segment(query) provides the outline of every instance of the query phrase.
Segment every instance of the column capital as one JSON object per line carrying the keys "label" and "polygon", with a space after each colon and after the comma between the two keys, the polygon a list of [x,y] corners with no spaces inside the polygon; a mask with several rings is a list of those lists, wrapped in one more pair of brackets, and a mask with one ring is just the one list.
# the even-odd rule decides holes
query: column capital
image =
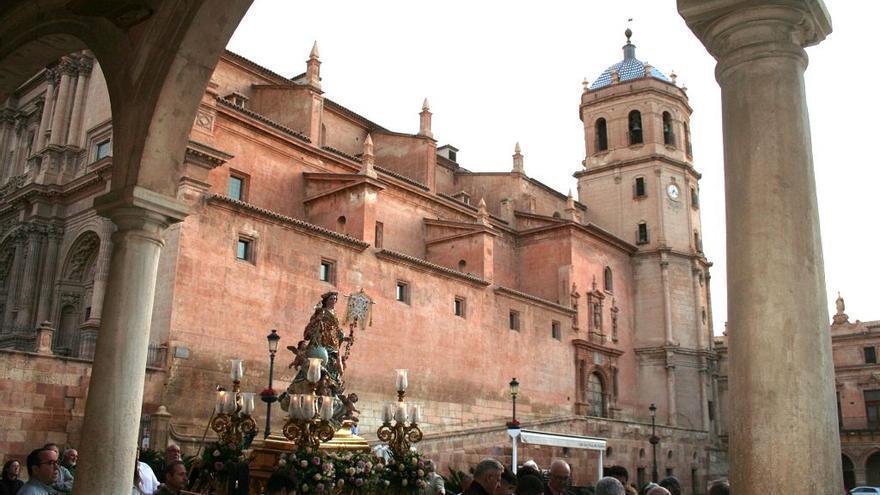
{"label": "column capital", "polygon": [[823,0],[677,0],[678,11],[690,28],[719,63],[719,78],[725,67],[769,56],[790,56],[807,60],[802,48],[820,43],[832,30],[831,19]]}
{"label": "column capital", "polygon": [[161,243],[161,234],[169,225],[183,220],[189,212],[185,204],[174,198],[163,195],[139,186],[129,186],[124,189],[112,191],[95,199],[94,206],[98,214],[110,219],[118,228],[117,235],[123,231],[136,230],[142,231],[150,237]]}

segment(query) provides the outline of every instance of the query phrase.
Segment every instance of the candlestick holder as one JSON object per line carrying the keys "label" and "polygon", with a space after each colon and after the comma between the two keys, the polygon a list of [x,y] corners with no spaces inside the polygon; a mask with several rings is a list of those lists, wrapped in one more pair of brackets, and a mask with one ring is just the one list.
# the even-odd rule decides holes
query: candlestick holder
{"label": "candlestick holder", "polygon": [[301,448],[309,447],[318,448],[320,444],[332,440],[335,434],[335,428],[331,422],[334,414],[334,399],[331,395],[321,396],[316,395],[317,384],[321,377],[320,360],[310,360],[310,367],[307,380],[311,389],[310,394],[296,394],[291,396],[288,408],[289,417],[282,429],[283,436]]}
{"label": "candlestick holder", "polygon": [[[422,432],[418,426],[421,414],[419,407],[415,406],[408,412],[405,400],[405,390],[398,390],[398,402],[386,404],[382,426],[377,430],[377,436],[379,440],[388,444],[395,456],[401,456],[409,451],[412,445],[421,441],[423,437]],[[407,386],[404,379],[403,387]],[[409,424],[406,423],[409,418]]]}
{"label": "candlestick holder", "polygon": [[251,415],[254,409],[254,393],[240,393],[240,381],[233,381],[233,388],[231,392],[219,391],[217,399],[216,413],[210,424],[212,430],[218,434],[220,443],[225,444],[242,445],[245,435],[253,433],[256,429],[256,424]]}

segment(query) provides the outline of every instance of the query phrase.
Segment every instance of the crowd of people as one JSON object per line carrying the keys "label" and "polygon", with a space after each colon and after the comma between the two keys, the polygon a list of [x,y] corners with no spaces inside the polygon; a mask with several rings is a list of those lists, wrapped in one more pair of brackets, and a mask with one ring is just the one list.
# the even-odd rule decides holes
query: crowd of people
{"label": "crowd of people", "polygon": [[[571,485],[571,466],[563,460],[554,460],[547,469],[542,469],[532,460],[521,465],[515,474],[496,459],[487,458],[478,463],[471,472],[463,474],[460,480],[460,490],[447,490],[444,478],[438,474],[432,461],[427,463],[428,483],[422,495],[577,495]],[[21,479],[21,461],[13,459],[5,461],[0,482],[0,495],[53,495],[71,493],[75,482],[78,453],[73,447],[62,450],[53,442],[31,452],[26,458],[27,482]],[[156,470],[138,458],[132,485],[132,495],[178,495],[190,486],[187,469],[181,458],[180,447],[172,444],[167,447]],[[620,466],[610,466],[604,470],[604,477],[586,492],[595,495],[692,495],[684,492],[679,481],[672,475],[656,483],[647,483],[639,489],[629,482],[628,470]],[[266,486],[266,495],[294,495],[296,485],[288,471],[278,471],[271,475]],[[709,489],[708,495],[731,495],[727,481],[715,482]]]}

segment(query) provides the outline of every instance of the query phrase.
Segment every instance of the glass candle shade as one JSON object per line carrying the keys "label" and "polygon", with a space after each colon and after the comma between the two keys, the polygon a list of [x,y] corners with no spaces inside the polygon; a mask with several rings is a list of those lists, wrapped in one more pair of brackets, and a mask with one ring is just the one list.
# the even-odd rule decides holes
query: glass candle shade
{"label": "glass candle shade", "polygon": [[396,409],[394,414],[394,418],[397,422],[401,423],[405,423],[407,418],[407,410],[406,403],[402,401],[397,403]]}
{"label": "glass candle shade", "polygon": [[226,402],[228,398],[228,393],[225,391],[216,391],[215,409],[215,413],[218,414],[224,413],[226,408]]}
{"label": "glass candle shade", "polygon": [[302,396],[302,405],[303,419],[311,419],[315,416],[316,408],[316,395],[307,394]]}
{"label": "glass candle shade", "polygon": [[412,423],[416,424],[420,423],[422,419],[421,406],[419,405],[414,405],[411,407],[410,420]]}
{"label": "glass candle shade", "polygon": [[386,402],[383,409],[383,423],[390,423],[394,418],[394,404],[390,402]]}
{"label": "glass candle shade", "polygon": [[247,415],[252,414],[255,408],[255,403],[254,401],[255,393],[251,392],[242,393],[242,412]]}
{"label": "glass candle shade", "polygon": [[230,375],[233,382],[241,382],[243,375],[243,361],[240,359],[234,359],[230,360],[231,364],[231,370]]}
{"label": "glass candle shade", "polygon": [[407,372],[409,371],[406,369],[396,369],[396,390],[399,392],[403,392],[407,389],[408,385]]}
{"label": "glass candle shade", "polygon": [[333,417],[334,410],[333,397],[331,396],[322,396],[319,414],[322,420],[326,421],[330,421]]}
{"label": "glass candle shade", "polygon": [[306,378],[310,383],[314,384],[320,381],[321,375],[321,366],[322,360],[319,358],[309,358],[309,366],[307,371]]}
{"label": "glass candle shade", "polygon": [[288,414],[290,418],[297,419],[301,419],[301,395],[297,394],[290,395],[290,401],[288,409]]}
{"label": "glass candle shade", "polygon": [[240,393],[228,393],[224,411],[227,414],[232,414],[236,411],[237,407],[240,403],[241,398]]}

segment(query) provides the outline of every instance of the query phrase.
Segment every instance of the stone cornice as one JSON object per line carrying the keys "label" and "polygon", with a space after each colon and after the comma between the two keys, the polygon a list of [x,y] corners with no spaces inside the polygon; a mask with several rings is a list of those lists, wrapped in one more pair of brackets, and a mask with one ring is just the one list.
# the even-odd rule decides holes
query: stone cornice
{"label": "stone cornice", "polygon": [[587,233],[601,241],[625,252],[630,255],[635,255],[638,251],[637,246],[631,244],[617,237],[613,234],[591,223],[587,224],[581,224],[577,222],[569,220],[562,220],[551,217],[546,217],[524,212],[516,211],[515,215],[534,218],[544,220],[553,220],[555,223],[545,225],[518,232],[518,236],[525,237],[553,230],[568,228]]}
{"label": "stone cornice", "polygon": [[596,351],[614,357],[618,357],[624,354],[624,351],[594,343],[581,339],[572,339],[572,344],[576,349],[580,349]]}
{"label": "stone cornice", "polygon": [[459,232],[429,240],[426,240],[426,246],[448,242],[448,241],[462,238],[478,234],[485,234],[497,237],[501,235],[490,226],[478,222],[474,223],[470,223],[436,219],[424,218],[423,221],[426,227],[437,227],[453,229],[457,229]]}
{"label": "stone cornice", "polygon": [[529,302],[536,303],[543,306],[563,313],[569,316],[573,316],[577,314],[577,311],[572,308],[523,292],[510,288],[498,285],[494,285],[493,289],[495,293],[510,297],[516,299],[524,300]]}
{"label": "stone cornice", "polygon": [[238,212],[262,219],[274,221],[282,224],[313,235],[317,235],[333,242],[362,251],[368,247],[370,243],[342,234],[338,233],[316,225],[241,201],[233,199],[227,196],[218,194],[213,194],[206,197],[207,204],[228,207]]}
{"label": "stone cornice", "polygon": [[233,158],[233,155],[229,154],[203,143],[189,139],[185,153],[185,160],[190,163],[200,166],[208,170],[213,169],[225,163],[229,160]]}
{"label": "stone cornice", "polygon": [[[584,94],[596,96],[588,101],[581,101],[580,110],[583,116],[583,109],[602,103],[619,99],[630,99],[632,96],[644,93],[653,93],[677,100],[686,108],[689,115],[693,111],[690,105],[686,94],[683,90],[673,83],[660,80],[661,79],[652,78],[649,83],[647,80],[637,80],[625,81],[618,84],[631,85],[640,81],[648,82],[648,84],[641,87],[626,91],[620,91],[618,85],[603,86]],[[676,93],[664,91],[657,87],[650,85],[655,83],[669,86],[676,89]],[[604,90],[614,89],[617,91],[604,91]],[[609,94],[602,95],[603,91]]]}
{"label": "stone cornice", "polygon": [[86,173],[63,185],[30,183],[22,186],[12,192],[0,202],[0,215],[17,203],[23,201],[31,201],[37,198],[52,200],[62,199],[97,184],[104,183],[108,178],[113,163],[108,161],[100,166],[96,166]]}
{"label": "stone cornice", "polygon": [[400,262],[416,268],[426,269],[441,275],[459,279],[474,284],[482,286],[489,286],[490,282],[471,274],[457,271],[434,263],[399,252],[386,249],[378,249],[374,254],[379,258],[392,260]]}
{"label": "stone cornice", "polygon": [[328,196],[334,195],[351,188],[361,186],[368,186],[380,191],[385,189],[386,185],[382,181],[360,174],[311,173],[303,173],[305,181],[339,182],[338,186],[331,189],[320,191],[303,199],[303,204],[307,204]]}
{"label": "stone cornice", "polygon": [[[508,176],[514,178],[520,178],[553,195],[560,199],[564,200],[568,199],[566,195],[535,179],[527,176],[527,175],[514,172],[474,172],[461,168],[455,171],[455,175],[472,176]],[[575,206],[583,212],[587,212],[587,206],[579,201],[574,201]]]}
{"label": "stone cornice", "polygon": [[218,96],[214,99],[223,107],[237,111],[239,113],[259,122],[282,132],[287,135],[308,143],[312,141],[306,136],[298,132],[272,120],[258,113],[233,103]]}
{"label": "stone cornice", "polygon": [[695,170],[691,164],[677,160],[661,154],[653,154],[634,159],[617,161],[604,165],[589,168],[577,171],[572,176],[578,178],[603,172],[612,171],[615,169],[656,161],[662,162],[666,164],[674,166],[682,170],[683,172],[691,174],[698,180],[702,178],[701,174]]}

